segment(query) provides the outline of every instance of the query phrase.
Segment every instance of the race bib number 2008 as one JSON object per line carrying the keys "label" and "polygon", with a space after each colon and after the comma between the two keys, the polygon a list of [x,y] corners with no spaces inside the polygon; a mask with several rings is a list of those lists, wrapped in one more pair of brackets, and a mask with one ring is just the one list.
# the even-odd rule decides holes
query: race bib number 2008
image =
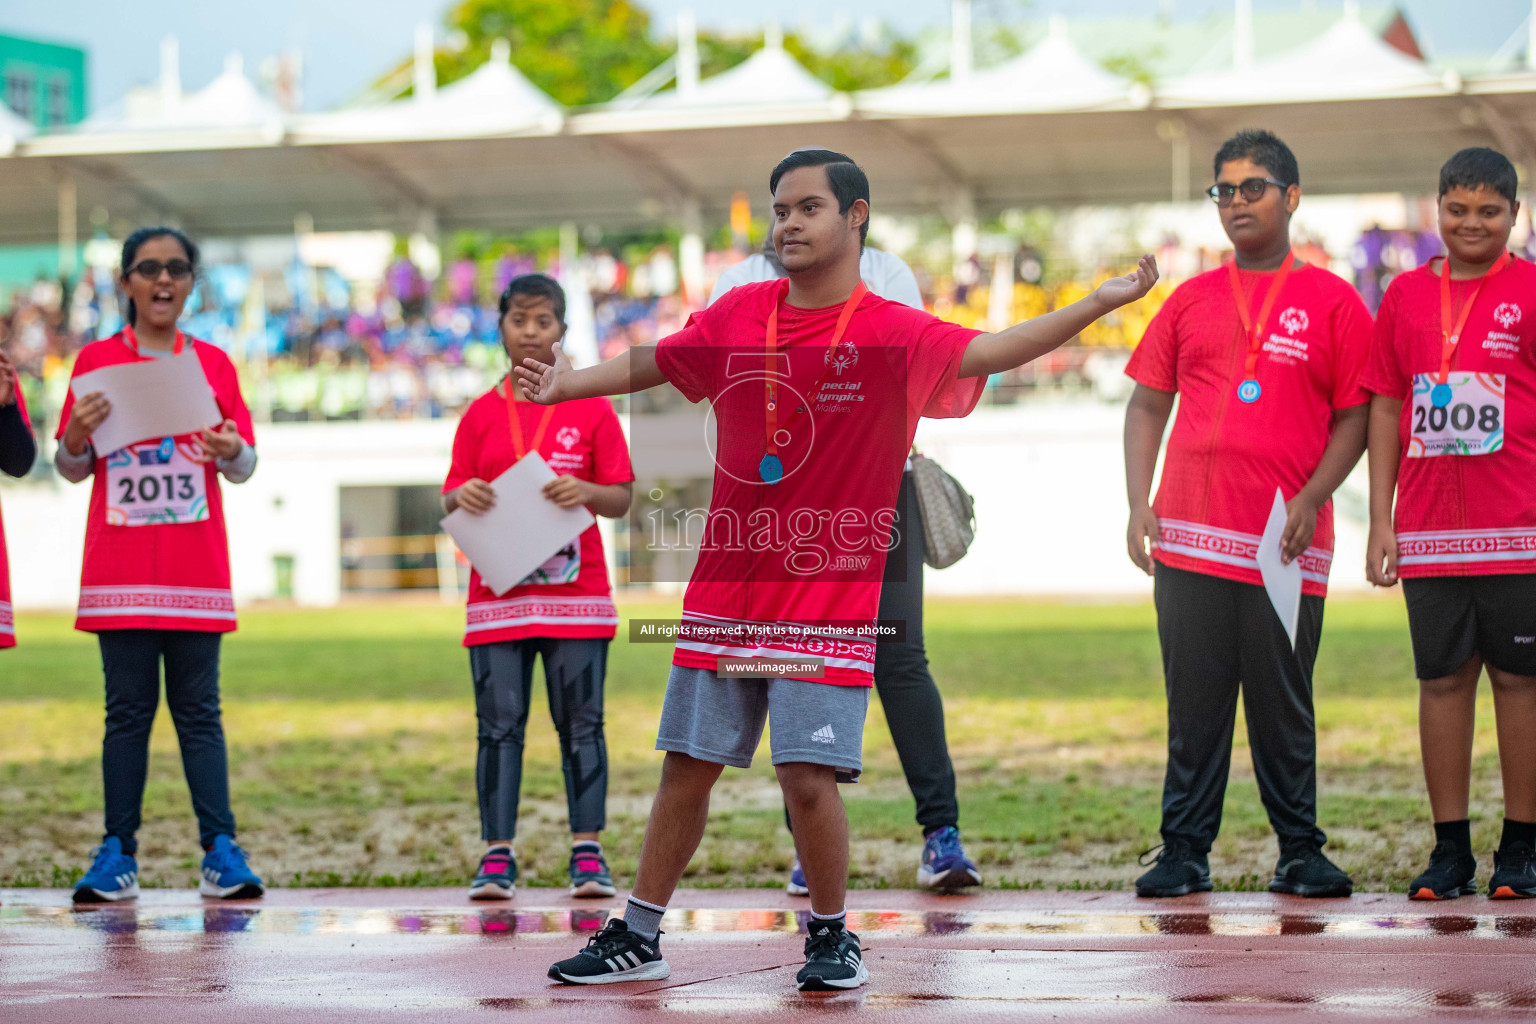
{"label": "race bib number 2008", "polygon": [[108,524],[127,527],[200,522],[209,519],[205,467],[192,459],[190,449],[167,438],[160,441],[137,442],[107,456],[107,476],[108,492],[106,518]]}
{"label": "race bib number 2008", "polygon": [[1501,450],[1504,441],[1505,395],[1505,376],[1500,374],[1462,372],[1449,374],[1446,381],[1439,382],[1435,373],[1421,373],[1414,376],[1408,454],[1411,459],[1448,455],[1483,455]]}

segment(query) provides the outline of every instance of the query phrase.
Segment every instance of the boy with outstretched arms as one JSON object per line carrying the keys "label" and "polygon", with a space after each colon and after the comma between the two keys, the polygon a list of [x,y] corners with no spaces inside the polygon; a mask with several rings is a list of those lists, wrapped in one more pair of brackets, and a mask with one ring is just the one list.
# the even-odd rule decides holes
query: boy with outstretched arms
{"label": "boy with outstretched arms", "polygon": [[1442,899],[1476,892],[1469,814],[1472,739],[1479,677],[1485,667],[1492,686],[1505,805],[1503,830],[1487,892],[1494,898],[1536,898],[1536,493],[1536,267],[1506,252],[1518,207],[1516,171],[1507,158],[1489,148],[1467,148],[1455,154],[1440,170],[1438,224],[1448,253],[1393,279],[1382,302],[1365,385],[1372,393],[1369,430],[1370,511],[1367,576],[1383,588],[1403,580],[1420,700],[1420,742],[1436,840],[1427,869],[1409,884],[1414,899]]}
{"label": "boy with outstretched arms", "polygon": [[527,360],[518,372],[530,398],[549,403],[673,384],[690,400],[709,399],[718,424],[714,483],[706,537],[688,588],[656,745],[667,753],[624,919],[612,919],[580,953],[549,968],[554,981],[589,984],[668,977],[658,938],[663,912],[704,833],[711,789],[725,765],[746,767],[770,717],[772,756],[810,892],[812,912],[799,989],[853,989],[868,979],[856,936],[844,927],[849,828],[837,784],[857,778],[875,647],[874,629],[883,565],[904,461],[920,416],[964,416],[975,406],[988,374],[1026,363],[1072,338],[1096,318],[1145,294],[1158,277],[1152,256],[1076,304],[994,334],[980,334],[869,293],[860,280],[859,259],[869,216],[869,181],[851,158],[828,150],[792,152],[771,174],[774,242],[789,278],[740,286],[694,317],[681,332],[592,368],[575,371],[559,353],[553,366]]}
{"label": "boy with outstretched arms", "polygon": [[[1348,896],[1353,882],[1321,852],[1326,837],[1316,824],[1316,750],[1312,684],[1333,543],[1331,496],[1364,450],[1368,397],[1358,381],[1370,344],[1370,316],[1351,286],[1328,271],[1305,264],[1292,253],[1288,226],[1301,198],[1298,164],[1289,148],[1269,131],[1243,131],[1222,145],[1214,158],[1215,184],[1208,190],[1235,251],[1234,261],[1181,284],[1154,318],[1125,371],[1138,382],[1127,411],[1125,431],[1129,557],[1153,576],[1168,705],[1168,758],[1162,804],[1161,845],[1154,865],[1135,882],[1138,896],[1174,897],[1212,889],[1207,855],[1219,831],[1239,689],[1242,694],[1258,789],[1281,849],[1269,890],[1305,896]],[[1278,489],[1286,502],[1282,560],[1300,563],[1303,586],[1294,644],[1271,604],[1255,558]],[[1148,503],[1159,447],[1176,395],[1180,399],[1155,504]]]}

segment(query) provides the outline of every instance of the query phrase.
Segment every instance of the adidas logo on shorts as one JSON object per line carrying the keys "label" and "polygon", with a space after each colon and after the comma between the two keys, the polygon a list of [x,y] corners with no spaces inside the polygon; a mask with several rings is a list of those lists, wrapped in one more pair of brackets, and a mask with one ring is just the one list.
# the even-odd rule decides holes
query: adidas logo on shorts
{"label": "adidas logo on shorts", "polygon": [[828,724],[812,734],[812,740],[818,742],[831,744],[836,742],[836,738],[831,726]]}

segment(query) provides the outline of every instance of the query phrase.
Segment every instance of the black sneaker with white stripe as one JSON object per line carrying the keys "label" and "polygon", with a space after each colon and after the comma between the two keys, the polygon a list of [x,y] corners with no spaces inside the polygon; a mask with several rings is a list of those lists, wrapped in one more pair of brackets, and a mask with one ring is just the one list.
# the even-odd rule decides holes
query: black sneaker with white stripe
{"label": "black sneaker with white stripe", "polygon": [[659,952],[659,941],[646,940],[629,930],[624,919],[612,919],[596,934],[589,938],[587,945],[578,955],[551,965],[547,975],[553,980],[569,984],[602,984],[622,982],[661,980],[670,977],[670,967]]}
{"label": "black sneaker with white stripe", "polygon": [[863,985],[869,978],[867,968],[862,964],[860,941],[857,935],[848,931],[844,925],[812,919],[805,945],[806,964],[797,974],[797,988],[802,991],[818,991],[852,989]]}

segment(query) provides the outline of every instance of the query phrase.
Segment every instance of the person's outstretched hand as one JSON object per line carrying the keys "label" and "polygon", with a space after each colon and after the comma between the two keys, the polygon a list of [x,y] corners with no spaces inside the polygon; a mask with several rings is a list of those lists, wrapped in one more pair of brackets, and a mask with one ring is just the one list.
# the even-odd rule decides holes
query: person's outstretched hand
{"label": "person's outstretched hand", "polygon": [[1112,278],[1104,282],[1095,291],[1105,303],[1113,309],[1144,297],[1156,283],[1160,276],[1154,255],[1148,253],[1140,259],[1136,271],[1130,274]]}
{"label": "person's outstretched hand", "polygon": [[545,405],[552,405],[564,400],[561,390],[563,379],[573,371],[572,364],[563,351],[562,345],[558,342],[553,345],[554,365],[543,363],[531,358],[524,359],[522,363],[513,367],[517,383],[526,399]]}

